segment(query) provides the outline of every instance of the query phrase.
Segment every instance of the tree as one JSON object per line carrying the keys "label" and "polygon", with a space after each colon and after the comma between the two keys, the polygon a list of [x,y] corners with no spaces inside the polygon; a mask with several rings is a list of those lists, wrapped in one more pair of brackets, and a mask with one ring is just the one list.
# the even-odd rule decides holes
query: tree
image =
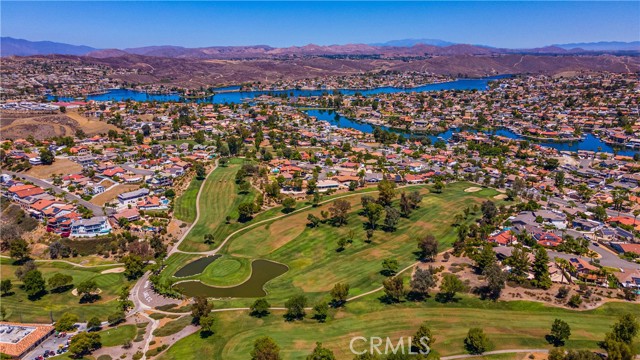
{"label": "tree", "polygon": [[553,323],[548,338],[549,342],[556,347],[564,345],[565,341],[569,339],[571,332],[569,324],[562,320],[556,318]]}
{"label": "tree", "polygon": [[87,302],[92,302],[98,297],[94,294],[97,292],[98,288],[97,284],[95,280],[90,279],[82,282],[77,286],[77,292],[81,297],[80,301],[82,302],[86,301]]}
{"label": "tree", "polygon": [[321,221],[321,219],[316,216],[312,214],[308,214],[307,217],[307,222],[308,220],[307,226],[311,228],[313,228],[318,227]]}
{"label": "tree", "polygon": [[543,289],[549,289],[552,284],[550,276],[548,267],[549,259],[547,252],[544,248],[538,248],[535,252],[535,256],[533,264],[533,272],[534,278],[532,284],[537,287]]}
{"label": "tree", "polygon": [[11,241],[9,248],[9,256],[19,262],[26,260],[29,256],[29,245],[24,239],[18,238]]}
{"label": "tree", "polygon": [[[69,246],[65,245],[58,241],[54,241],[54,242],[50,244],[49,249],[50,256],[53,260],[59,257],[66,258],[64,257],[69,257],[71,254],[71,250]],[[127,218],[122,218],[125,219]]]}
{"label": "tree", "polygon": [[94,316],[87,322],[87,329],[90,330],[88,331],[97,329],[101,327],[101,323],[100,319]]}
{"label": "tree", "polygon": [[24,262],[22,266],[21,266],[15,271],[15,275],[19,280],[23,281],[26,274],[31,271],[37,269],[37,267],[34,261],[33,260],[29,260],[25,262]]}
{"label": "tree", "polygon": [[339,238],[337,241],[337,245],[338,245],[337,251],[339,252],[343,251],[348,243],[347,239],[343,238]]}
{"label": "tree", "polygon": [[487,200],[483,202],[481,206],[481,210],[483,215],[483,219],[486,223],[491,224],[495,222],[498,214],[498,210],[494,203],[489,200]]}
{"label": "tree", "polygon": [[144,274],[144,263],[141,257],[137,255],[131,255],[123,256],[122,261],[124,264],[125,269],[124,274],[127,279],[132,280],[138,279],[140,277]]}
{"label": "tree", "polygon": [[280,360],[279,350],[280,351],[279,346],[275,343],[273,339],[265,336],[257,339],[254,343],[254,347],[251,353],[251,360]]}
{"label": "tree", "polygon": [[383,282],[383,286],[387,301],[390,302],[399,302],[405,294],[404,284],[403,280],[401,276],[397,276],[393,277],[386,278]]}
{"label": "tree", "polygon": [[321,302],[317,304],[313,308],[315,313],[314,318],[320,322],[325,322],[328,315],[329,305],[325,302]]}
{"label": "tree", "polygon": [[37,270],[30,270],[23,278],[23,287],[28,296],[33,299],[38,298],[41,294],[45,292],[45,281],[42,276],[41,272]]}
{"label": "tree", "polygon": [[607,360],[632,360],[636,357],[634,351],[630,345],[620,341],[616,341],[611,335],[612,334],[607,334],[604,341],[600,344],[603,349],[607,351]]}
{"label": "tree", "polygon": [[483,273],[484,269],[496,263],[496,256],[495,252],[490,244],[485,244],[481,252],[475,256],[476,268],[478,273]]}
{"label": "tree", "polygon": [[120,309],[118,310],[117,310],[113,313],[109,315],[108,314],[107,320],[108,324],[112,326],[120,323],[125,320],[125,312]]}
{"label": "tree", "polygon": [[238,207],[238,211],[239,215],[238,221],[243,222],[245,222],[251,220],[255,208],[253,203],[251,202],[243,202],[245,203],[241,203]]}
{"label": "tree", "polygon": [[384,227],[386,231],[390,231],[392,232],[396,230],[396,227],[399,221],[401,216],[399,211],[392,207],[386,206],[385,209]]}
{"label": "tree", "polygon": [[382,215],[384,208],[383,206],[377,203],[368,203],[364,210],[365,216],[367,217],[369,226],[371,229],[375,229],[377,223],[380,219]]}
{"label": "tree", "polygon": [[204,180],[206,176],[206,170],[204,166],[202,164],[198,163],[195,166],[196,178],[199,180]]}
{"label": "tree", "polygon": [[395,193],[396,184],[394,182],[384,179],[378,183],[377,188],[379,192],[378,198],[377,202],[383,206],[390,206],[396,194]]}
{"label": "tree", "polygon": [[438,242],[434,236],[429,234],[423,238],[418,241],[418,247],[420,254],[421,259],[425,261],[432,261],[438,252]]}
{"label": "tree", "polygon": [[350,286],[345,283],[336,283],[332,289],[330,293],[332,300],[332,305],[335,307],[339,307],[343,305],[347,300],[349,292]]}
{"label": "tree", "polygon": [[50,165],[55,161],[55,157],[54,154],[48,149],[46,148],[40,151],[40,159],[43,165]]}
{"label": "tree", "polygon": [[511,256],[506,259],[505,264],[511,267],[510,274],[510,278],[519,283],[524,283],[527,279],[528,273],[530,266],[528,254],[522,246],[517,246],[513,248]]}
{"label": "tree", "polygon": [[2,279],[4,280],[0,281],[0,291],[2,294],[3,295],[8,295],[11,290],[13,286],[11,280],[9,279]]}
{"label": "tree", "polygon": [[296,201],[294,198],[290,197],[286,197],[282,202],[283,207],[284,207],[283,211],[286,213],[288,213],[294,210],[296,206]]}
{"label": "tree", "polygon": [[306,315],[305,308],[307,305],[307,298],[303,295],[296,295],[291,298],[285,302],[285,308],[287,309],[285,314],[285,318],[289,321],[295,320],[299,320],[303,319]]}
{"label": "tree", "polygon": [[426,354],[430,352],[430,345],[434,342],[434,338],[430,329],[427,322],[424,322],[419,328],[416,333],[412,339],[412,343],[411,345],[414,351],[422,354]]}
{"label": "tree", "polygon": [[55,323],[55,327],[56,331],[64,332],[73,330],[75,329],[75,325],[78,321],[78,316],[74,314],[70,313],[64,313]]}
{"label": "tree", "polygon": [[72,276],[60,273],[54,273],[52,277],[48,279],[48,283],[50,288],[52,292],[58,292],[64,289],[61,289],[72,283],[73,279]]}
{"label": "tree", "polygon": [[384,269],[380,272],[385,276],[394,276],[397,272],[399,268],[399,264],[397,260],[395,259],[384,259],[382,263],[382,268]]}
{"label": "tree", "polygon": [[322,343],[318,342],[317,341],[316,346],[311,354],[306,357],[306,360],[336,360],[335,356],[332,351],[326,348],[322,347]]}
{"label": "tree", "polygon": [[628,313],[621,316],[618,321],[612,327],[612,334],[617,341],[621,341],[627,344],[631,344],[640,331],[640,324],[638,321],[637,317],[630,313]]}
{"label": "tree", "polygon": [[213,328],[215,323],[215,319],[213,315],[210,313],[200,318],[199,323],[201,327],[201,333],[202,333],[206,336],[211,335],[213,332]]}
{"label": "tree", "polygon": [[408,218],[410,215],[413,209],[411,202],[404,192],[402,192],[400,197],[400,201],[399,205],[400,207],[400,212],[403,217]]}
{"label": "tree", "polygon": [[421,299],[427,298],[430,290],[436,286],[436,282],[431,271],[423,269],[418,267],[413,275],[413,277],[410,282],[411,292],[413,295]]}
{"label": "tree", "polygon": [[254,302],[250,307],[250,315],[260,318],[265,316],[269,314],[269,309],[271,306],[269,302],[265,299],[264,298],[260,298],[255,301]]}
{"label": "tree", "polygon": [[245,194],[249,193],[250,187],[251,189],[251,184],[247,181],[242,180],[238,185],[239,193],[241,194]]}
{"label": "tree", "polygon": [[443,276],[442,283],[441,283],[439,296],[445,303],[454,299],[457,292],[461,292],[466,290],[466,287],[460,278],[454,274],[446,273]]}
{"label": "tree", "polygon": [[204,237],[204,243],[208,245],[210,245],[214,244],[214,238],[213,234],[205,234]]}
{"label": "tree", "polygon": [[199,144],[203,144],[205,141],[205,135],[204,131],[200,130],[201,131],[197,131],[194,135],[194,141]]}
{"label": "tree", "polygon": [[445,185],[441,180],[436,180],[433,186],[436,193],[442,193],[443,189],[444,189]]}
{"label": "tree", "polygon": [[347,223],[347,217],[348,213],[351,208],[351,205],[347,200],[338,199],[333,202],[331,207],[329,207],[329,211],[332,217],[331,220],[333,225],[338,227],[343,225]]}
{"label": "tree", "polygon": [[193,318],[193,323],[198,325],[201,318],[206,316],[210,313],[213,308],[213,304],[209,302],[206,297],[195,297],[191,306],[191,314]]}
{"label": "tree", "polygon": [[95,332],[90,333],[86,332],[81,332],[71,338],[69,347],[69,351],[74,357],[79,358],[89,354],[95,350],[99,349],[102,346],[100,334]]}
{"label": "tree", "polygon": [[486,283],[484,290],[484,294],[491,299],[495,300],[499,298],[501,293],[502,289],[504,289],[507,277],[507,274],[501,270],[501,268],[495,263],[484,269],[483,273],[485,277]]}
{"label": "tree", "polygon": [[580,306],[582,303],[582,299],[580,295],[578,294],[574,294],[569,300],[567,303],[570,307],[576,308]]}
{"label": "tree", "polygon": [[471,328],[468,332],[467,336],[464,340],[465,349],[471,354],[478,355],[490,350],[493,346],[481,328]]}

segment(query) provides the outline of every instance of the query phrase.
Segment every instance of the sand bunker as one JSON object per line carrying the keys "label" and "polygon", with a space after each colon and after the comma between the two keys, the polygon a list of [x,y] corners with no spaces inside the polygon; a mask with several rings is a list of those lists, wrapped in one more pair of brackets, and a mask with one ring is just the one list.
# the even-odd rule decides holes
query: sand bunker
{"label": "sand bunker", "polygon": [[[74,288],[71,292],[73,296],[78,296],[78,292],[77,288]],[[95,292],[92,292],[92,295],[99,295],[102,291],[102,290],[98,288]]]}
{"label": "sand bunker", "polygon": [[125,271],[125,268],[123,267],[115,267],[117,268],[113,268],[102,271],[101,274],[117,273],[121,273]]}
{"label": "sand bunker", "polygon": [[505,194],[497,194],[499,195],[495,195],[493,198],[497,200],[502,200],[507,198],[507,195]]}
{"label": "sand bunker", "polygon": [[468,193],[477,192],[482,190],[482,188],[478,187],[470,187],[464,190],[464,191]]}

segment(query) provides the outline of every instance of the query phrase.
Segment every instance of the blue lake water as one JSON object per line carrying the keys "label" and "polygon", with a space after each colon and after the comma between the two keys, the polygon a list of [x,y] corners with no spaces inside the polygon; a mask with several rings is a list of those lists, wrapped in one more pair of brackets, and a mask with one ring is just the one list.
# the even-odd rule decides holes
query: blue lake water
{"label": "blue lake water", "polygon": [[[454,81],[425,85],[413,88],[383,87],[364,90],[342,89],[337,91],[345,95],[352,95],[359,93],[368,96],[382,94],[403,92],[407,93],[414,92],[422,92],[448,90],[486,90],[491,81],[507,77],[510,75],[501,75],[497,76],[475,79],[459,79]],[[200,103],[239,103],[247,99],[252,99],[264,95],[278,96],[284,94],[295,97],[319,96],[335,90],[295,90],[261,91],[251,91],[239,92],[239,85],[216,88],[220,92],[209,98],[194,100]],[[149,101],[168,102],[188,101],[176,94],[149,94],[142,92],[123,89],[115,89],[103,94],[89,95],[86,100],[103,101],[120,101],[131,100],[141,102]],[[531,141],[547,147],[554,148],[561,151],[575,151],[580,150],[599,151],[613,153],[613,148],[591,134],[587,134],[583,140],[569,143]],[[374,126],[369,124],[356,121],[337,115],[333,111],[309,110],[308,114],[342,128],[353,128],[363,132],[369,133],[373,132]],[[507,129],[499,129],[493,133],[513,139],[520,139],[520,136]],[[435,141],[439,138],[448,140],[456,130],[450,129],[443,133],[435,135],[426,135]],[[408,137],[417,136],[423,136],[400,130],[381,127],[386,130],[401,133]],[[637,152],[626,148],[618,150],[618,154],[632,156]],[[59,97],[59,101],[72,101],[73,98]],[[54,96],[48,96],[48,100],[53,100]]]}
{"label": "blue lake water", "polygon": [[[614,153],[614,148],[605,143],[597,137],[588,132],[581,141],[569,142],[529,141],[543,146],[556,149],[560,151],[575,151],[582,150]],[[331,124],[341,128],[352,128],[367,133],[372,133],[374,129],[374,125],[350,119],[337,114],[331,110],[307,110],[306,113],[311,116],[315,117],[319,120],[327,121]],[[422,135],[401,130],[380,126],[381,129],[402,134],[406,137],[414,137],[427,136],[434,142],[440,139],[449,140],[455,132],[460,131],[459,129],[451,129],[435,135],[431,134]],[[506,137],[512,139],[522,139],[524,138],[508,129],[502,128],[492,132],[493,134]],[[637,151],[624,148],[616,152],[621,155],[633,156]]]}
{"label": "blue lake water", "polygon": [[[345,95],[353,95],[357,93],[368,95],[403,92],[419,92],[449,90],[486,90],[490,81],[507,77],[508,75],[497,76],[478,79],[461,79],[453,81],[434,84],[429,84],[413,88],[384,87],[372,89],[362,90],[342,89],[337,91]],[[333,90],[298,90],[294,89],[290,90],[264,91],[249,91],[241,92],[232,90],[238,90],[239,86],[230,86],[217,89],[220,91],[226,91],[218,93],[214,96],[204,99],[197,100],[197,102],[212,103],[239,103],[244,99],[252,99],[264,95],[271,95],[275,96],[286,94],[290,96],[299,97],[319,96],[324,94],[333,92]],[[123,89],[114,89],[103,94],[91,95],[87,97],[87,100],[101,101],[119,101],[132,100],[140,102],[149,101],[155,101],[162,102],[173,101],[175,102],[183,100],[179,95],[175,94],[161,95],[163,94],[149,94],[142,92]],[[59,97],[59,101],[72,101],[74,98],[64,97]],[[52,96],[48,96],[49,101],[55,98]]]}

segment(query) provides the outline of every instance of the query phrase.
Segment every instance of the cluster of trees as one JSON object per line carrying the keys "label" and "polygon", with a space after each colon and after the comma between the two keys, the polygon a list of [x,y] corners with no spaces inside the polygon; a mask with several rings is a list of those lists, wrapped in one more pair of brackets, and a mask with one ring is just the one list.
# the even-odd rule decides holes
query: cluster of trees
{"label": "cluster of trees", "polygon": [[[280,348],[271,337],[261,337],[254,342],[254,346],[250,354],[252,360],[277,360],[281,359],[280,354]],[[306,358],[306,360],[335,360],[336,358],[333,352],[329,349],[322,346],[322,343],[318,342],[317,341],[316,346],[310,354]]]}
{"label": "cluster of trees", "polygon": [[206,337],[211,335],[214,331],[215,319],[211,312],[213,309],[213,304],[205,297],[195,297],[192,304],[191,309],[192,320],[195,325],[199,325],[201,328],[201,335]]}

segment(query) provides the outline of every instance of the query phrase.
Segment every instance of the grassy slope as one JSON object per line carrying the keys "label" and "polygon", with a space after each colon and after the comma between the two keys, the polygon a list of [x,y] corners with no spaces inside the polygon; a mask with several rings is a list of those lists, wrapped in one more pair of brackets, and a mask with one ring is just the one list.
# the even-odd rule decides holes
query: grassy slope
{"label": "grassy slope", "polygon": [[199,189],[203,181],[198,179],[194,177],[191,182],[189,186],[181,196],[176,199],[174,209],[174,216],[179,220],[190,223],[195,221],[196,215],[196,201]]}
{"label": "grassy slope", "polygon": [[14,294],[0,298],[2,305],[7,311],[8,321],[37,322],[47,323],[51,321],[50,314],[55,319],[59,317],[65,312],[71,312],[77,314],[82,322],[96,316],[103,320],[116,309],[116,299],[119,291],[126,281],[122,273],[100,274],[105,268],[88,269],[76,267],[62,263],[38,263],[38,268],[43,274],[45,281],[56,272],[72,275],[74,284],[78,284],[85,280],[94,279],[102,291],[101,299],[91,304],[79,304],[79,297],[71,295],[71,290],[61,293],[48,293],[38,300],[34,301],[29,300],[26,294],[20,287],[21,283],[17,279],[14,274],[17,267],[13,265],[11,260],[3,258],[0,262],[1,279],[11,279],[14,285],[12,290]]}
{"label": "grassy slope", "polygon": [[[546,307],[540,304],[528,302],[504,302],[494,303],[466,297],[456,304],[440,304],[431,299],[424,303],[405,303],[394,305],[382,305],[373,295],[348,305],[346,310],[342,310],[324,324],[308,319],[301,322],[288,323],[283,320],[281,312],[277,312],[263,319],[252,318],[245,312],[232,312],[215,314],[219,320],[214,336],[203,340],[197,333],[179,341],[162,356],[162,360],[206,358],[219,359],[246,359],[256,338],[267,335],[273,338],[280,346],[283,359],[301,359],[311,351],[316,341],[322,341],[324,346],[331,348],[339,359],[350,359],[349,342],[352,336],[388,336],[396,341],[401,336],[412,336],[422,322],[427,321],[432,329],[435,339],[433,349],[441,355],[448,355],[464,353],[462,344],[469,327],[482,327],[498,349],[521,348],[550,348],[544,337],[555,318],[561,318],[570,324],[572,331],[571,339],[566,343],[568,348],[597,348],[597,343],[622,312],[638,311],[638,305],[618,303],[608,304],[597,310],[582,312]],[[192,352],[197,348],[197,356]]]}
{"label": "grassy slope", "polygon": [[199,220],[185,239],[180,246],[180,250],[187,251],[206,251],[216,247],[207,245],[203,243],[205,234],[213,234],[216,242],[218,243],[225,237],[230,226],[225,224],[225,217],[229,215],[234,223],[238,218],[237,209],[238,205],[244,202],[253,200],[255,195],[253,189],[247,194],[238,194],[237,186],[235,183],[235,174],[240,169],[243,159],[234,159],[229,162],[228,167],[218,167],[213,173],[209,175],[202,190],[200,202],[200,215]]}
{"label": "grassy slope", "polygon": [[[451,184],[443,194],[427,193],[426,187],[418,188],[426,195],[419,209],[414,212],[409,219],[401,219],[398,229],[392,234],[377,230],[371,244],[365,243],[364,217],[358,216],[361,194],[346,199],[353,203],[348,225],[338,228],[326,224],[314,229],[306,228],[306,217],[310,212],[319,216],[320,211],[329,209],[330,203],[258,226],[239,235],[230,241],[223,251],[235,257],[243,257],[251,259],[264,258],[283,263],[290,267],[290,271],[266,284],[269,299],[274,304],[280,305],[293,294],[304,292],[313,302],[322,299],[336,282],[348,282],[351,286],[351,295],[356,295],[379,287],[384,277],[380,273],[382,260],[386,258],[398,259],[401,269],[415,262],[416,240],[430,232],[441,242],[441,249],[448,248],[455,238],[452,216],[442,216],[454,209],[458,212],[468,205],[477,204],[496,195],[495,190],[486,189],[476,193],[463,192],[471,185],[467,183]],[[348,236],[349,231],[355,232],[355,241],[342,252],[336,252],[337,240]],[[213,269],[218,265],[214,262],[209,266]],[[210,273],[208,268],[203,275]],[[215,283],[204,279],[208,283]]]}
{"label": "grassy slope", "polygon": [[100,331],[99,333],[101,337],[102,346],[105,347],[119,346],[123,345],[127,341],[132,341],[135,337],[137,333],[137,329],[135,325],[123,325],[115,328],[106,328]]}

